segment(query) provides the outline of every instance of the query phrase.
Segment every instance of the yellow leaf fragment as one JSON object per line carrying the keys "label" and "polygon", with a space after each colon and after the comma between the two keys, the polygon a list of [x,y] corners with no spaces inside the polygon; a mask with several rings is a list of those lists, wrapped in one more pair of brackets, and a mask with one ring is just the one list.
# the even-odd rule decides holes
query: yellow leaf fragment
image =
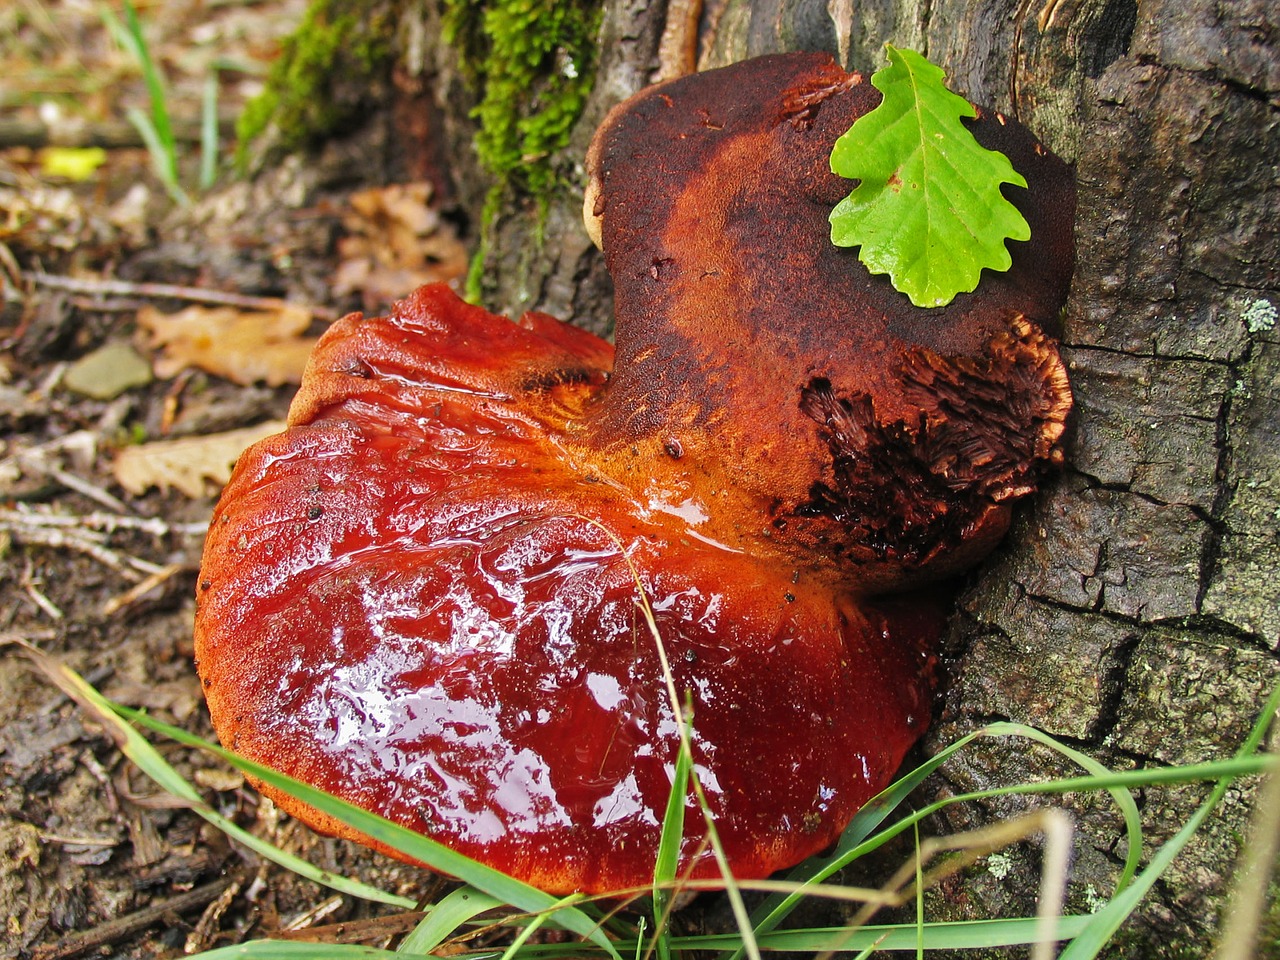
{"label": "yellow leaf fragment", "polygon": [[148,443],[123,449],[114,460],[113,473],[117,482],[132,495],[140,495],[153,486],[164,491],[174,488],[193,499],[215,494],[228,480],[235,462],[247,447],[260,440],[283,431],[287,425],[282,421],[269,421],[250,427],[204,436]]}
{"label": "yellow leaf fragment", "polygon": [[277,311],[248,311],[230,307],[191,306],[175,314],[166,315],[150,307],[142,307],[137,314],[138,325],[149,333],[151,348],[164,350],[154,363],[155,374],[162,379],[172,377],[184,369],[194,366],[242,385],[263,381],[272,386],[299,383],[308,357],[317,339],[302,336],[312,320],[309,310],[293,305],[284,305]]}
{"label": "yellow leaf fragment", "polygon": [[75,182],[80,182],[90,179],[107,158],[106,151],[100,147],[55,147],[47,147],[39,152],[39,159],[42,173],[47,176],[63,178]]}

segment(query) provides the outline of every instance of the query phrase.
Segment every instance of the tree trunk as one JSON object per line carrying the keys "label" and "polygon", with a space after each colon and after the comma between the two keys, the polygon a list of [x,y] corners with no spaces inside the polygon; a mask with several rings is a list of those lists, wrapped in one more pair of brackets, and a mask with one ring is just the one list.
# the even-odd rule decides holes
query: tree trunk
{"label": "tree trunk", "polygon": [[[994,717],[1030,723],[1119,769],[1227,758],[1240,742],[1277,679],[1280,632],[1280,334],[1274,329],[1280,223],[1280,110],[1280,25],[1268,0],[1149,0],[1051,0],[1044,6],[1018,0],[706,0],[700,19],[702,69],[756,54],[801,48],[831,50],[847,67],[870,73],[883,63],[883,42],[919,49],[946,69],[953,90],[1019,119],[1076,168],[1079,184],[1076,274],[1062,329],[1077,403],[1065,472],[1022,512],[1001,553],[966,585],[951,632],[945,701],[928,743],[933,750]],[[580,194],[555,197],[542,220],[526,205],[510,204],[497,216],[484,287],[486,306],[510,312],[536,307],[601,330],[607,326],[609,283],[579,224]],[[1231,793],[1117,941],[1115,956],[1205,956],[1250,813],[1251,787]],[[577,163],[607,107],[647,83],[654,71],[665,5],[606,0],[596,91],[565,155]],[[1080,832],[1069,890],[1069,905],[1080,912],[1113,887],[1126,842],[1115,808],[1097,798],[1065,798]],[[1017,742],[992,741],[952,762],[938,790],[961,790],[1075,773],[1058,757]],[[963,917],[1031,907],[1037,885],[1035,851],[1029,847],[1004,879],[979,869],[930,903],[931,917]],[[1147,792],[1143,812],[1148,854],[1184,824],[1208,788],[1191,786]],[[1026,805],[1007,801],[973,817],[1010,813]]]}

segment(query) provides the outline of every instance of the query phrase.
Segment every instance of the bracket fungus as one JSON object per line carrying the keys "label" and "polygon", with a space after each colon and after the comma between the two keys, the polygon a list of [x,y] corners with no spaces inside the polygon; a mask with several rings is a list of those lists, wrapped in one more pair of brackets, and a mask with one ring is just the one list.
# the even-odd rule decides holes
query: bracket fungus
{"label": "bracket fungus", "polygon": [[[462,302],[443,286],[422,287],[380,319],[352,315],[334,324],[317,346],[283,432],[244,453],[214,515],[200,578],[196,635],[198,667],[218,735],[229,746],[550,891],[610,891],[649,880],[679,745],[657,647],[636,607],[640,590],[648,598],[677,689],[692,705],[692,758],[734,873],[763,876],[823,849],[892,774],[931,716],[932,666],[949,593],[936,582],[974,564],[1006,531],[1011,507],[1054,462],[1071,398],[1062,363],[1048,335],[1071,278],[1074,191],[1070,170],[1015,123],[986,113],[971,125],[980,142],[1009,156],[1030,187],[1007,191],[1032,226],[1032,239],[1013,250],[1013,267],[938,310],[917,309],[828,240],[827,213],[848,188],[826,165],[832,143],[880,94],[822,54],[767,57],[653,86],[613,110],[590,147],[587,220],[601,243],[616,287],[616,346],[541,313],[513,322]],[[701,815],[688,815],[681,858],[693,877],[716,874]],[[276,790],[263,791],[318,829],[376,843]]]}

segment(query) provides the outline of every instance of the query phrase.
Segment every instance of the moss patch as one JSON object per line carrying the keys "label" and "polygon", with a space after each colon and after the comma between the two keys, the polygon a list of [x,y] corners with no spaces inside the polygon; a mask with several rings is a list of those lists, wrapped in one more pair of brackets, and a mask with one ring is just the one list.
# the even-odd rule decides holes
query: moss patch
{"label": "moss patch", "polygon": [[600,0],[481,0],[444,0],[445,40],[459,52],[464,72],[479,91],[480,101],[473,114],[479,125],[475,146],[480,163],[494,178],[481,215],[481,236],[467,280],[467,297],[478,301],[493,221],[509,199],[529,199],[536,205],[541,226],[553,193],[568,183],[567,173],[556,166],[556,153],[566,146],[593,85],[597,61],[596,40],[603,8]]}
{"label": "moss patch", "polygon": [[396,4],[375,0],[313,0],[298,28],[286,40],[270,72],[264,92],[247,105],[237,124],[238,145],[237,162],[243,167],[248,157],[248,147],[273,125],[276,133],[273,149],[295,150],[336,130],[359,115],[371,91],[382,87],[391,67]]}
{"label": "moss patch", "polygon": [[480,90],[480,102],[473,113],[480,126],[476,144],[479,161],[498,179],[531,196],[541,196],[556,186],[557,177],[552,164],[553,153],[565,146],[593,85],[596,62],[595,41],[603,8],[598,0],[565,3],[559,0],[445,0],[445,38],[461,55],[464,70]]}

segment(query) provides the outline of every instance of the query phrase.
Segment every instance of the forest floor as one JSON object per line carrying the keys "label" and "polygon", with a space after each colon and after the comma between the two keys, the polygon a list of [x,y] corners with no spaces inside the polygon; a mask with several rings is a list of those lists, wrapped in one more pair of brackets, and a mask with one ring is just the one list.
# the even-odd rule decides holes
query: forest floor
{"label": "forest floor", "polygon": [[[370,931],[361,923],[377,911],[244,854],[137,772],[100,727],[41,674],[21,647],[30,643],[83,674],[108,697],[209,738],[211,732],[192,662],[193,596],[203,536],[218,490],[240,448],[284,417],[310,338],[350,308],[377,310],[422,280],[454,278],[465,265],[462,247],[431,211],[425,186],[362,183],[348,160],[289,161],[245,181],[230,173],[231,125],[305,7],[304,0],[157,0],[139,5],[149,53],[168,82],[166,103],[180,137],[198,125],[206,74],[219,66],[218,109],[224,133],[221,177],[209,191],[194,189],[197,146],[179,142],[180,176],[192,202],[182,207],[164,189],[125,117],[127,108],[151,109],[137,60],[113,43],[94,0],[19,0],[0,11],[0,424],[0,957],[168,957],[291,930],[322,938],[340,922],[383,944],[396,923]],[[286,819],[209,756],[170,744],[161,750],[218,812],[321,866],[414,898],[431,891],[430,876],[311,832]],[[100,153],[41,146],[46,135],[62,143],[127,142]]]}

